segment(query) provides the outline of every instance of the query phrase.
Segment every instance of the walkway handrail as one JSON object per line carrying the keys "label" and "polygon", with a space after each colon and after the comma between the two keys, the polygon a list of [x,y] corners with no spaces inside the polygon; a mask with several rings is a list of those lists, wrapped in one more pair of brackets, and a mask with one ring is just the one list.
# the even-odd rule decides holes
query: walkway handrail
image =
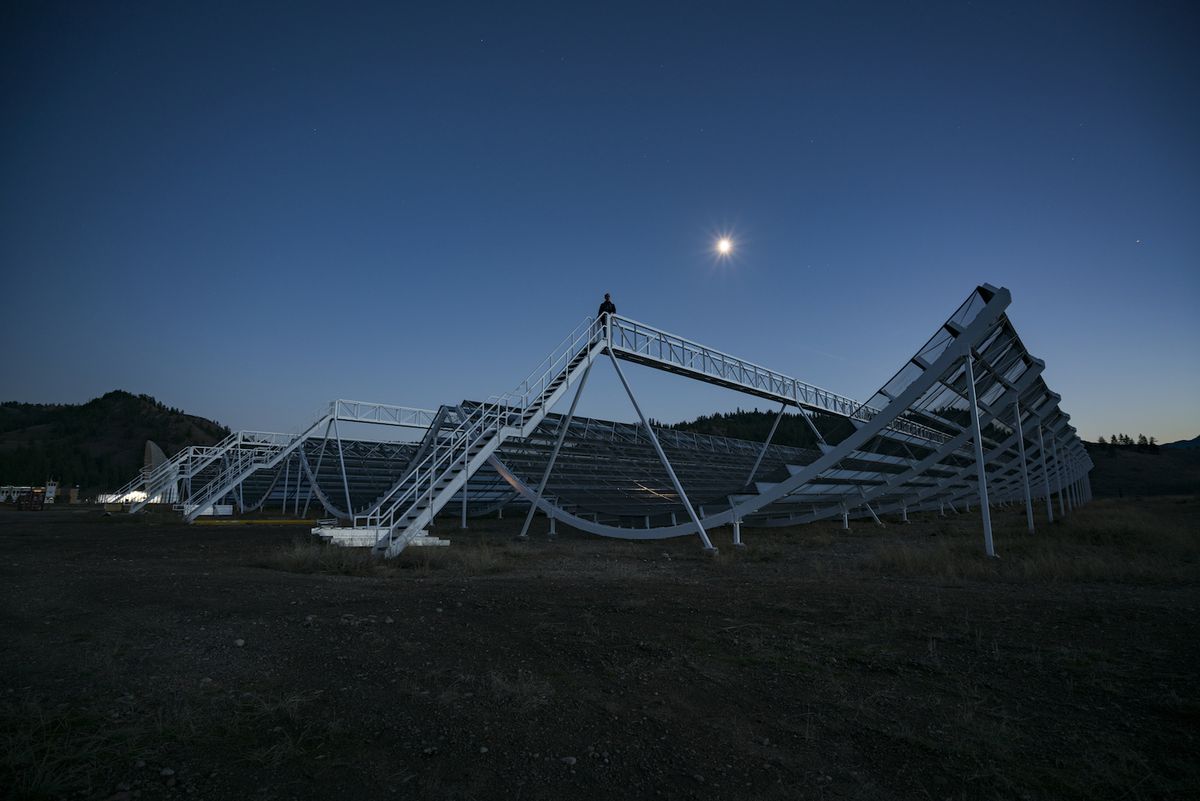
{"label": "walkway handrail", "polygon": [[448,435],[448,441],[435,440],[431,452],[396,484],[392,493],[381,501],[374,512],[354,517],[354,527],[387,528],[390,536],[395,526],[397,513],[410,507],[423,490],[432,495],[435,480],[460,461],[465,461],[470,449],[488,433],[498,433],[503,427],[523,424],[522,414],[535,404],[544,402],[550,384],[584,348],[591,347],[604,332],[604,325],[595,318],[587,317],[553,349],[549,355],[512,391],[501,396],[494,396],[473,410]]}
{"label": "walkway handrail", "polygon": [[[786,398],[798,407],[805,406],[867,423],[881,411],[849,398],[680,336],[627,317],[611,315],[611,346],[616,354],[622,353],[680,367],[728,383],[736,384],[780,398]],[[896,420],[890,429],[935,442],[944,442],[948,437],[943,432],[908,420]]]}

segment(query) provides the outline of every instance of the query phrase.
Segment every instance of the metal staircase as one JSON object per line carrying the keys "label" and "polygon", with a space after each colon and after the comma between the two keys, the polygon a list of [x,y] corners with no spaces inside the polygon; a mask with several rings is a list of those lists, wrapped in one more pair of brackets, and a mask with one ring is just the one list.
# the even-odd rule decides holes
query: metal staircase
{"label": "metal staircase", "polygon": [[254,432],[254,440],[245,437],[234,447],[228,448],[221,456],[223,462],[217,475],[207,482],[202,489],[181,504],[185,521],[191,522],[204,513],[257,470],[273,467],[299,443],[306,439],[318,423],[303,433],[294,436],[264,432]]}
{"label": "metal staircase", "polygon": [[129,496],[136,492],[142,491],[146,485],[148,477],[151,472],[151,468],[147,466],[141,469],[134,478],[121,488],[112,493],[106,493],[102,496],[102,500],[108,499],[105,502],[120,503],[130,503]]}
{"label": "metal staircase", "polygon": [[291,435],[259,432],[244,433],[237,447],[228,450],[220,455],[225,459],[220,471],[182,505],[185,520],[191,522],[236,488],[257,471],[273,468],[310,438],[319,435],[321,429],[339,421],[411,428],[425,428],[437,417],[429,410],[369,402],[338,399],[332,402],[319,412],[315,421],[298,434]]}
{"label": "metal staircase", "polygon": [[454,428],[464,419],[465,414],[460,406],[442,406],[437,410],[429,427],[403,471],[401,480],[393,484],[360,512],[360,516],[376,513],[381,508],[388,505],[400,494],[409,488],[415,466],[422,462],[435,446],[453,432]]}
{"label": "metal staircase", "polygon": [[237,444],[242,436],[242,432],[235,432],[213,446],[190,446],[186,447],[151,471],[143,471],[145,498],[130,505],[130,514],[135,513],[162,496],[166,496],[170,500],[172,495],[178,496],[180,481],[196,474]]}
{"label": "metal staircase", "polygon": [[468,412],[454,428],[433,439],[426,455],[411,468],[377,508],[354,519],[354,530],[374,534],[377,550],[390,557],[399,553],[416,538],[420,537],[441,508],[456,494],[507,438],[528,436],[581,373],[607,346],[605,325],[589,318],[568,335],[516,390],[485,403]]}

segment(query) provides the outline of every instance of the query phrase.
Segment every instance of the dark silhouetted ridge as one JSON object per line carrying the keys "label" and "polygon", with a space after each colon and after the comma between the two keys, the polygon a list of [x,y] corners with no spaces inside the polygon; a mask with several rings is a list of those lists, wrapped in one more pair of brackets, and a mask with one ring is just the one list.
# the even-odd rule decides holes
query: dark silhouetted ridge
{"label": "dark silhouetted ridge", "polygon": [[64,487],[78,485],[86,493],[123,484],[141,468],[146,440],[155,441],[169,457],[187,445],[213,444],[228,434],[228,429],[213,421],[165,405],[148,395],[115,390],[83,404],[32,404],[13,401],[0,403],[0,484],[37,485],[49,479],[58,480]]}

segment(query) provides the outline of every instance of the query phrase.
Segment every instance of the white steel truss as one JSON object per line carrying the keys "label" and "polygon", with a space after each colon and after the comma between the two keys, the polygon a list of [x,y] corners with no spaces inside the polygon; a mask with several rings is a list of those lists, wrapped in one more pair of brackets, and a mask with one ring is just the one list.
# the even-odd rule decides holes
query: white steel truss
{"label": "white steel truss", "polygon": [[[1008,290],[981,285],[865,404],[627,317],[585,318],[512,393],[434,410],[336,400],[300,435],[240,432],[215,446],[186,449],[163,465],[134,479],[123,491],[144,488],[150,498],[178,497],[189,520],[226,497],[243,509],[258,508],[273,498],[293,514],[306,513],[311,500],[350,524],[358,540],[391,557],[424,535],[442,509],[452,504],[464,527],[470,514],[501,513],[505,505],[521,505],[528,525],[535,510],[585,532],[630,540],[695,535],[709,547],[708,531],[729,524],[740,546],[742,524],[782,526],[830,518],[863,519],[882,524],[881,516],[931,510],[956,514],[975,505],[982,518],[985,554],[993,555],[989,508],[994,504],[1025,503],[1030,532],[1034,530],[1034,503],[1045,503],[1049,522],[1088,500],[1090,458],[1042,376],[1044,364],[1028,353],[1005,313],[1012,300]],[[633,362],[779,403],[766,443],[700,435],[649,424],[617,361]],[[601,355],[610,358],[641,420],[640,426],[578,417],[573,414],[590,368]],[[369,443],[343,439],[337,427],[339,420],[425,429],[424,439],[415,443]],[[812,432],[811,448],[785,447],[771,441],[789,406]],[[573,387],[577,389],[566,417],[550,411]]]}

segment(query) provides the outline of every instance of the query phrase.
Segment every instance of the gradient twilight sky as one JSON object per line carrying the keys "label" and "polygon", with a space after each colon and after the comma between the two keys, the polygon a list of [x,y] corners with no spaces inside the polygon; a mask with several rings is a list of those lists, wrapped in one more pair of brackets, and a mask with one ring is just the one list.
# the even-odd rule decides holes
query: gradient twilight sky
{"label": "gradient twilight sky", "polygon": [[[759,4],[262,3],[244,2],[6,2],[1,17],[0,265],[5,291],[0,399],[75,403],[121,387],[239,428],[294,429],[335,396],[429,407],[510,390],[609,290],[621,312],[861,400],[889,378],[979,282],[1011,288],[1010,316],[1083,436],[1144,432],[1166,441],[1200,434],[1200,14],[1194,3],[826,2]],[[633,366],[628,373],[649,415],[670,421],[760,401]],[[580,413],[632,419],[610,366],[601,367]],[[736,240],[735,259],[718,264],[712,242],[725,231]]]}

